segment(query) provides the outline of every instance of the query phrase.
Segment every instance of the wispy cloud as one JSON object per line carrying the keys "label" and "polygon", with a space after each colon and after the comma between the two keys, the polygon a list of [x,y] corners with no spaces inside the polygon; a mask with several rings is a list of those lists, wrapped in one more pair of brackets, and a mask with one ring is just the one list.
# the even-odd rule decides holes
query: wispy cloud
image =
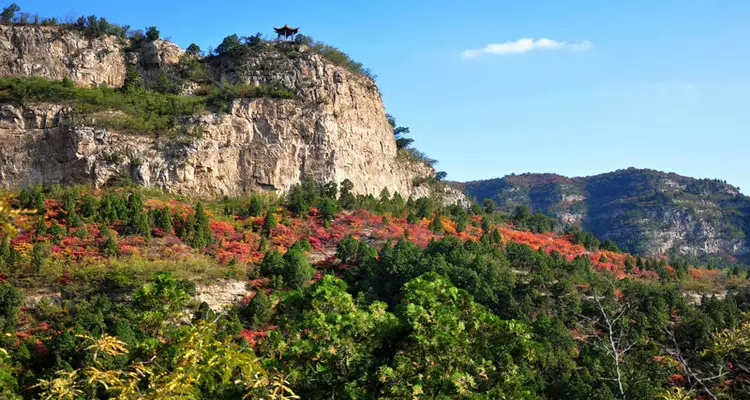
{"label": "wispy cloud", "polygon": [[504,56],[524,53],[536,50],[544,50],[565,49],[575,51],[584,51],[594,47],[593,43],[587,40],[579,43],[571,43],[544,38],[537,39],[531,38],[523,38],[516,41],[512,41],[501,43],[491,43],[481,49],[472,49],[466,50],[461,54],[465,58],[473,58],[484,55],[495,55]]}

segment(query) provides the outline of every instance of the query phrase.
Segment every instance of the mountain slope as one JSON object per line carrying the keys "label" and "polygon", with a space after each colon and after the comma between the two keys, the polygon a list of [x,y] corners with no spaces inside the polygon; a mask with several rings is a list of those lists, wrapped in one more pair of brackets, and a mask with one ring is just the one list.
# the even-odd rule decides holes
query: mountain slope
{"label": "mountain slope", "polygon": [[666,254],[670,252],[685,256],[732,256],[746,258],[748,254],[747,234],[749,229],[750,198],[739,193],[739,189],[718,180],[698,179],[651,170],[630,168],[596,176],[569,178],[553,174],[533,174],[513,175],[491,180],[468,182],[462,185],[469,196],[481,200],[486,198],[493,199],[500,210],[511,211],[520,205],[528,205],[533,211],[542,212],[557,218],[566,225],[577,224],[601,238],[613,240],[622,248],[635,253],[651,256]]}

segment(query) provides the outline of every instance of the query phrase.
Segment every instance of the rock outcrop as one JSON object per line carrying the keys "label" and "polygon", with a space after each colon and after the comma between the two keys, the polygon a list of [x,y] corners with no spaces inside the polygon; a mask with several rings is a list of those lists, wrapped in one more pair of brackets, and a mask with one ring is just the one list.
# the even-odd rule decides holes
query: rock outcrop
{"label": "rock outcrop", "polygon": [[[215,82],[242,82],[287,88],[295,93],[295,99],[248,99],[233,101],[229,113],[209,113],[194,117],[187,122],[190,135],[131,135],[71,122],[71,109],[55,104],[16,105],[0,103],[0,184],[7,189],[42,183],[80,183],[101,186],[118,179],[127,178],[146,186],[161,188],[176,193],[199,196],[238,195],[257,190],[273,190],[284,192],[303,179],[312,179],[319,183],[350,179],[356,193],[377,195],[383,188],[406,195],[422,196],[431,194],[423,187],[415,187],[414,181],[434,175],[434,170],[427,165],[400,160],[378,89],[370,79],[331,62],[299,45],[280,42],[238,55],[215,57],[207,61],[209,78]],[[81,85],[122,85],[129,66],[139,69],[144,77],[153,79],[174,69],[184,51],[167,41],[142,43],[135,51],[120,39],[110,36],[90,40],[73,31],[62,31],[55,28],[0,26],[0,75],[39,76],[56,79],[67,77]],[[465,200],[450,190],[448,195]]]}

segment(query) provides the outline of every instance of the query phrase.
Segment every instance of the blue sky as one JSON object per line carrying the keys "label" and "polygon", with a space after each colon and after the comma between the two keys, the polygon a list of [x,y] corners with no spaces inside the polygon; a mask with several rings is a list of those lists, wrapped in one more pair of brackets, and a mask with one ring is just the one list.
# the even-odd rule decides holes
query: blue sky
{"label": "blue sky", "polygon": [[[400,124],[410,127],[417,147],[440,161],[438,168],[447,171],[451,180],[473,180],[526,172],[551,172],[572,176],[590,175],[632,166],[669,171],[691,176],[724,179],[750,193],[750,176],[747,172],[750,132],[750,1],[638,1],[439,1],[213,1],[38,1],[16,1],[25,11],[50,16],[97,14],[117,23],[140,27],[154,25],[183,48],[195,41],[204,49],[216,45],[228,34],[272,33],[272,25],[301,26],[301,32],[342,49],[376,73],[386,106]],[[466,52],[483,49],[491,52]]]}

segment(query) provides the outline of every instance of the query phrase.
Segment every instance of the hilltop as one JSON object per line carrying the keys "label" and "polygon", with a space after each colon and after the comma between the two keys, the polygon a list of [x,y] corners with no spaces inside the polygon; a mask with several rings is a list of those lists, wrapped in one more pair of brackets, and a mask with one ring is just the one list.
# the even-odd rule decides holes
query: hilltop
{"label": "hilltop", "polygon": [[468,195],[479,200],[492,199],[500,210],[511,212],[519,205],[525,205],[535,212],[541,212],[554,217],[566,225],[579,225],[602,239],[611,239],[624,249],[637,254],[652,256],[671,254],[686,257],[734,257],[747,259],[748,249],[747,239],[750,205],[750,198],[741,194],[738,188],[719,180],[697,179],[652,170],[631,168],[594,176],[569,178],[554,174],[524,174],[483,181],[468,182],[462,185]]}
{"label": "hilltop", "polygon": [[[263,190],[286,193],[290,187],[309,178],[318,184],[349,179],[355,193],[376,195],[384,188],[407,197],[430,196],[438,179],[430,161],[412,149],[400,148],[371,73],[342,52],[301,35],[298,41],[265,41],[260,35],[245,37],[230,35],[209,54],[194,46],[184,50],[160,37],[155,26],[145,31],[129,31],[92,16],[65,24],[50,20],[35,21],[16,16],[13,23],[0,25],[0,150],[0,184],[9,189],[39,184],[88,184],[98,188],[122,180],[181,194],[198,196],[237,195]],[[442,187],[435,192],[447,194],[451,201],[462,201],[459,193]]]}

